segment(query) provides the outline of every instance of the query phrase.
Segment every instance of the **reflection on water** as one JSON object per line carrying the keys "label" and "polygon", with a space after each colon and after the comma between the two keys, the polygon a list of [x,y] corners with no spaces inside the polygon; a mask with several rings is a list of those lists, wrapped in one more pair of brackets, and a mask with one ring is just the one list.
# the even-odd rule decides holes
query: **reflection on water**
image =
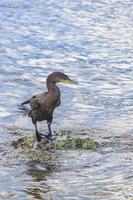
{"label": "reflection on water", "polygon": [[[132,41],[133,35],[132,21],[133,17],[133,4],[131,0],[122,1],[112,0],[109,3],[107,0],[85,1],[68,1],[64,0],[56,1],[50,0],[46,1],[42,0],[37,1],[31,0],[27,1],[23,0],[18,1],[0,0],[0,17],[1,21],[0,38],[0,129],[1,136],[0,159],[2,163],[0,175],[0,198],[4,198],[21,199],[70,199],[118,199],[132,199],[133,180],[132,175],[133,168],[132,151],[133,110],[132,107],[133,91],[132,87],[133,83],[133,61],[132,54],[133,45]],[[2,144],[22,135],[28,134],[29,130],[34,130],[29,118],[24,118],[16,113],[16,105],[36,93],[46,90],[45,82],[47,75],[54,71],[62,71],[69,75],[73,79],[78,80],[79,85],[75,87],[60,85],[62,93],[62,104],[56,111],[53,125],[53,129],[76,128],[98,128],[99,133],[93,135],[99,140],[107,138],[108,145],[103,146],[100,152],[73,152],[69,153],[62,152],[62,167],[51,169],[43,163],[29,163],[29,160],[24,162],[20,159],[14,158],[14,162],[7,157],[13,152]],[[20,131],[15,135],[10,134],[10,130],[15,128]],[[47,129],[43,122],[40,127]]]}
{"label": "reflection on water", "polygon": [[[46,177],[51,175],[51,174],[55,169],[55,165],[51,164],[53,163],[47,164],[49,165],[39,162],[41,163],[35,162],[30,162],[28,165],[27,171],[26,174],[31,176],[32,178],[32,182],[31,180],[25,189],[25,191],[28,195],[29,196],[34,197],[32,198],[40,200],[45,198],[47,197],[47,193],[52,189],[47,183],[47,179]],[[38,183],[40,184],[35,184]]]}

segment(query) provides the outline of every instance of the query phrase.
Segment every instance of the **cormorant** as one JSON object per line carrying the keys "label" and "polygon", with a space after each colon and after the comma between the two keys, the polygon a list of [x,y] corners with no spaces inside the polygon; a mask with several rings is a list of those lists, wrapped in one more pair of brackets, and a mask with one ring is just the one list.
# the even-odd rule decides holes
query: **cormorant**
{"label": "cormorant", "polygon": [[[33,97],[19,105],[19,109],[23,112],[27,112],[29,117],[31,117],[33,123],[35,127],[36,138],[39,143],[42,139],[52,140],[52,136],[51,125],[53,118],[53,113],[56,107],[58,107],[61,103],[61,98],[60,100],[61,94],[59,87],[55,84],[59,82],[65,83],[76,84],[78,83],[74,81],[69,78],[68,76],[61,72],[52,72],[47,78],[46,83],[48,91],[45,92],[40,94],[34,95]],[[37,128],[37,122],[40,121],[44,121],[42,120],[47,120],[48,128],[48,134],[44,135],[46,134],[39,133],[38,129]],[[29,109],[23,105],[26,104],[30,104],[30,109]]]}

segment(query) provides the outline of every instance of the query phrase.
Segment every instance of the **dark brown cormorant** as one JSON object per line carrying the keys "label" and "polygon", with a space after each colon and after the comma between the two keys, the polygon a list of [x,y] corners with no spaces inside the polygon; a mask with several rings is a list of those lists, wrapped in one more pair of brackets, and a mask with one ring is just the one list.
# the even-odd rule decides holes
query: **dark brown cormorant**
{"label": "dark brown cormorant", "polygon": [[[61,93],[59,87],[55,84],[59,82],[65,83],[76,84],[77,84],[75,81],[71,80],[68,76],[61,72],[52,72],[47,78],[46,83],[48,91],[40,94],[35,95],[30,99],[24,102],[20,105],[19,104],[19,109],[23,112],[27,112],[29,117],[31,117],[32,121],[35,126],[36,137],[38,142],[45,138],[49,140],[52,140],[52,136],[51,125],[53,118],[53,113],[55,109],[55,108],[59,106],[61,102],[60,95],[61,97]],[[38,132],[37,126],[37,122],[40,121],[44,121],[42,120],[47,120],[48,128],[48,134],[45,134],[47,135]],[[30,104],[30,109],[29,109],[23,105],[26,104]]]}

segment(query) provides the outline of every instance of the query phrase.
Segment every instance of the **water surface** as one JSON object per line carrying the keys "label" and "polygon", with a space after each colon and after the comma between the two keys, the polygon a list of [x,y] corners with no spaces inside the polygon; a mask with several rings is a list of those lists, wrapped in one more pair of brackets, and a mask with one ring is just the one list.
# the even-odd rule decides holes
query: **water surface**
{"label": "water surface", "polygon": [[[132,103],[133,95],[133,60],[132,56],[133,52],[133,28],[132,24],[133,18],[133,2],[129,0],[124,1],[120,0],[99,0],[81,1],[77,0],[71,1],[62,0],[58,1],[48,0],[49,1],[39,0],[20,1],[0,0],[0,17],[1,21],[0,30],[0,131],[1,138],[0,153],[1,166],[0,179],[0,199],[12,199],[84,199],[106,199],[116,200],[133,199],[133,179],[132,175],[133,169],[132,151],[133,109]],[[95,152],[77,151],[71,152],[61,152],[60,158],[62,164],[58,166],[48,166],[44,163],[32,163],[26,156],[23,158],[13,159],[13,149],[11,151],[9,141],[35,130],[29,118],[24,118],[16,112],[16,105],[31,97],[32,95],[46,90],[45,82],[47,75],[54,71],[62,71],[80,83],[77,87],[60,85],[62,93],[62,104],[56,111],[54,115],[53,129],[80,129],[89,128],[92,132],[96,140],[105,141],[106,139],[107,145],[103,145],[99,151]],[[47,128],[45,124],[41,123],[40,128],[46,130]],[[15,128],[17,134],[11,134]],[[93,133],[93,129],[98,131]],[[8,160],[8,155],[12,158]]]}

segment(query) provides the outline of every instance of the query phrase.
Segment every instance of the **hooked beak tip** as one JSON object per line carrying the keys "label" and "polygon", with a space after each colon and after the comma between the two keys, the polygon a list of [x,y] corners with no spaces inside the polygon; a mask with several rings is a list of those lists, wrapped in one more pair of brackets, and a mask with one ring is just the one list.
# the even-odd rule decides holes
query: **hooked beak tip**
{"label": "hooked beak tip", "polygon": [[70,79],[70,84],[78,85],[78,82],[76,81],[74,81]]}

